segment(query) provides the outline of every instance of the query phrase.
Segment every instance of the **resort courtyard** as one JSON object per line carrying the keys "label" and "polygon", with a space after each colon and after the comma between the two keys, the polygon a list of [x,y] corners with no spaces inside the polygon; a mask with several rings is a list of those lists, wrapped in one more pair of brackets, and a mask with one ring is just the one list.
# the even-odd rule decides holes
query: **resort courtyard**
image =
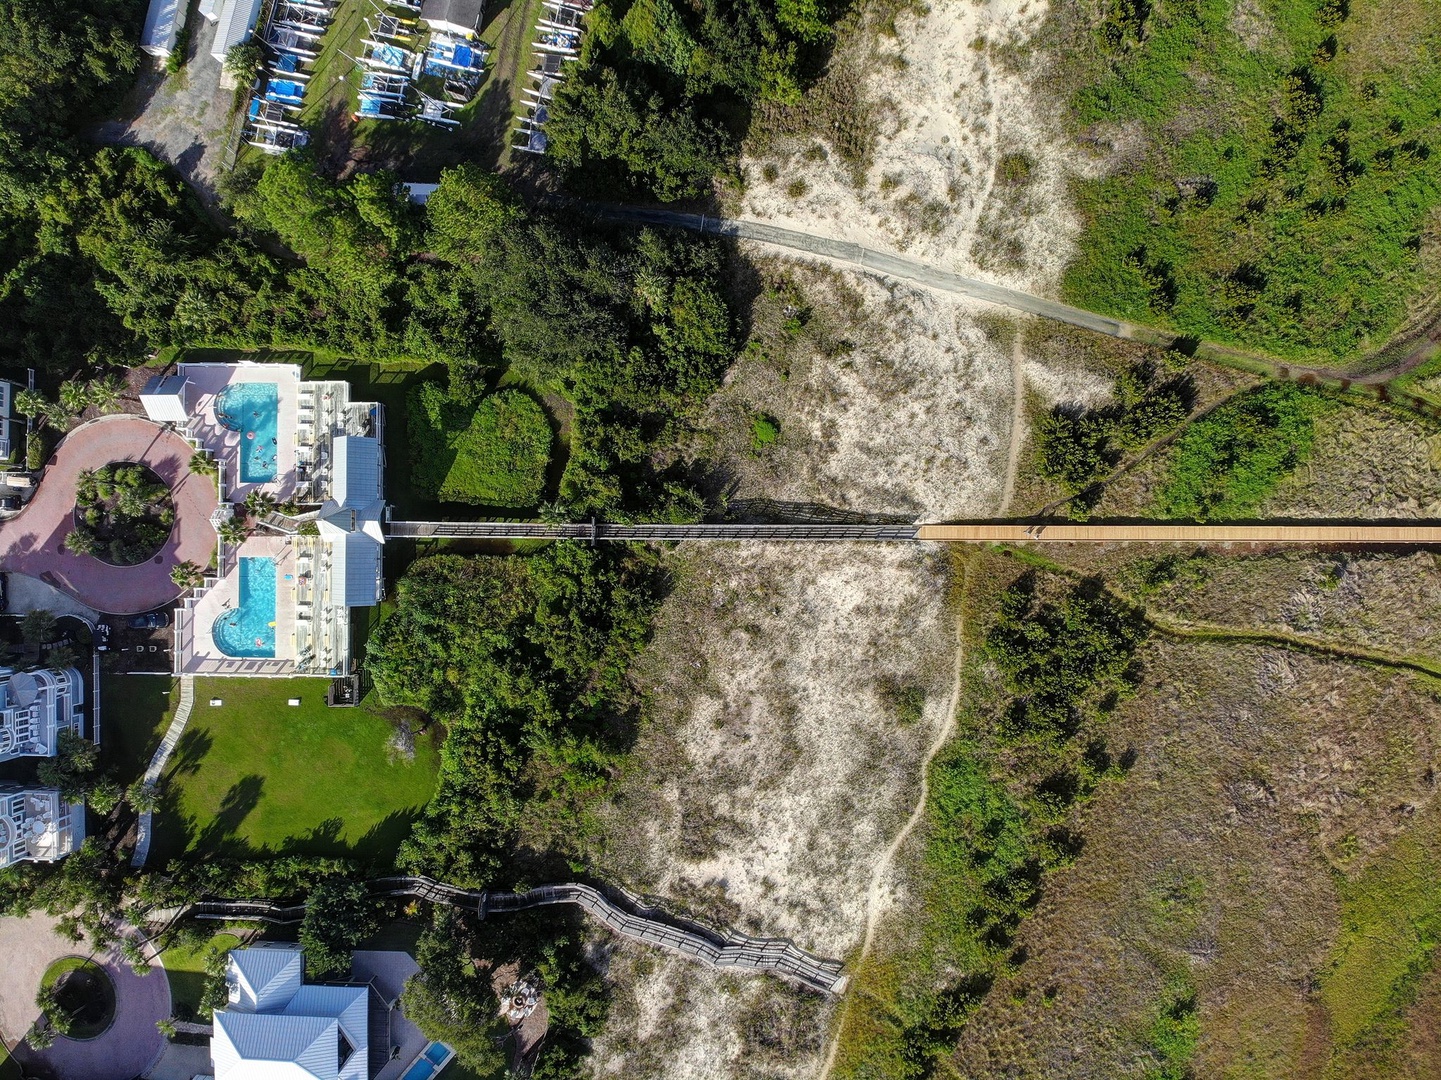
{"label": "resort courtyard", "polygon": [[218,364],[179,364],[174,374],[154,379],[141,397],[152,419],[182,428],[187,438],[214,461],[220,498],[210,518],[220,538],[216,564],[175,613],[176,674],[257,676],[344,675],[351,671],[349,612],[352,607],[374,605],[383,597],[383,410],[378,403],[352,402],[347,382],[304,382],[298,365],[250,363]]}

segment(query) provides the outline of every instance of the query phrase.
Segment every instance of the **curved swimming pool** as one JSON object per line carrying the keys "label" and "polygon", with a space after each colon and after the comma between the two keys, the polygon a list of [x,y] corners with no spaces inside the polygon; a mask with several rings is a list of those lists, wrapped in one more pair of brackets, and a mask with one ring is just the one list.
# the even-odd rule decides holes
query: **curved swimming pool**
{"label": "curved swimming pool", "polygon": [[236,606],[221,612],[212,626],[212,637],[217,647],[224,655],[236,658],[274,658],[276,648],[276,559],[269,557],[243,557],[238,560],[239,601]]}
{"label": "curved swimming pool", "polygon": [[242,434],[238,461],[241,483],[267,483],[277,478],[279,391],[278,384],[271,382],[236,382],[228,385],[216,397],[214,410],[217,421],[228,429]]}

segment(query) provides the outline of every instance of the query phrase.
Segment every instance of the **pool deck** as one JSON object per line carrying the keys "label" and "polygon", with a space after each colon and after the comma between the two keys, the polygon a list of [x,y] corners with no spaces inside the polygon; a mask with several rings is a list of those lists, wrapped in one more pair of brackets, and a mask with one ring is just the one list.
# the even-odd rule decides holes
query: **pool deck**
{"label": "pool deck", "polygon": [[[285,580],[285,574],[296,575],[296,550],[292,538],[272,535],[256,535],[247,539],[238,550],[228,549],[223,575],[217,584],[198,598],[193,611],[191,647],[185,657],[180,673],[191,675],[240,674],[290,674],[294,673],[295,580]],[[270,557],[276,560],[276,650],[274,658],[230,657],[221,651],[211,635],[214,622],[225,611],[239,604],[238,558]]]}
{"label": "pool deck", "polygon": [[[297,430],[301,370],[298,366],[282,364],[184,364],[181,371],[191,384],[194,404],[188,432],[215,457],[223,463],[227,500],[241,502],[249,492],[258,488],[284,502],[293,495],[296,483],[296,453],[295,434]],[[276,384],[278,391],[276,480],[262,483],[242,483],[240,465],[244,433],[231,430],[219,422],[214,409],[217,397],[230,385],[251,382]]]}

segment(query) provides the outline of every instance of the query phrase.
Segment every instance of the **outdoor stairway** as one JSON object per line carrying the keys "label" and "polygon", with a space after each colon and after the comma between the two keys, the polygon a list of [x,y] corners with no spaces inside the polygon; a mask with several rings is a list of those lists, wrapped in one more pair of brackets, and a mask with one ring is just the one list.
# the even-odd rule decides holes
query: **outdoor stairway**
{"label": "outdoor stairway", "polygon": [[[189,675],[180,677],[180,697],[175,714],[143,777],[145,786],[152,788],[157,784],[170,757],[183,734],[194,704],[194,677]],[[132,867],[143,867],[148,855],[152,830],[153,811],[146,810],[140,814],[137,829],[137,845],[132,858]]]}
{"label": "outdoor stairway", "polygon": [[[848,981],[839,961],[814,957],[786,939],[752,937],[729,930],[718,930],[689,919],[671,915],[620,889],[610,889],[611,896],[592,886],[570,883],[539,886],[524,893],[495,893],[461,888],[424,877],[390,877],[366,883],[374,897],[411,897],[472,911],[481,917],[559,904],[573,904],[617,934],[640,943],[660,947],[716,968],[732,968],[771,973],[821,993],[842,994]],[[283,906],[261,901],[206,900],[192,905],[188,914],[201,919],[265,922],[275,924],[293,924],[304,919],[305,904]]]}

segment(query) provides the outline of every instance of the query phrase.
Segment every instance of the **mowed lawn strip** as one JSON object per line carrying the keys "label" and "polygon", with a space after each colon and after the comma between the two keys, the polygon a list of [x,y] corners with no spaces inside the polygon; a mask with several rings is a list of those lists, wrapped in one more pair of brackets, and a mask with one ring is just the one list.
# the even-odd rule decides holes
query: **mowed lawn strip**
{"label": "mowed lawn strip", "polygon": [[[241,855],[262,852],[352,856],[377,867],[389,865],[410,824],[432,795],[438,756],[431,740],[419,739],[411,761],[389,752],[390,722],[363,709],[326,707],[326,682],[319,679],[196,679],[195,709],[167,770],[167,783],[153,857],[158,864],[183,853]],[[289,698],[300,698],[299,707],[288,706]],[[210,706],[211,698],[221,698],[223,706]]]}
{"label": "mowed lawn strip", "polygon": [[132,675],[101,673],[101,765],[107,769],[113,769],[116,780],[124,786],[142,776],[167,729],[179,698],[177,681],[167,675]]}

